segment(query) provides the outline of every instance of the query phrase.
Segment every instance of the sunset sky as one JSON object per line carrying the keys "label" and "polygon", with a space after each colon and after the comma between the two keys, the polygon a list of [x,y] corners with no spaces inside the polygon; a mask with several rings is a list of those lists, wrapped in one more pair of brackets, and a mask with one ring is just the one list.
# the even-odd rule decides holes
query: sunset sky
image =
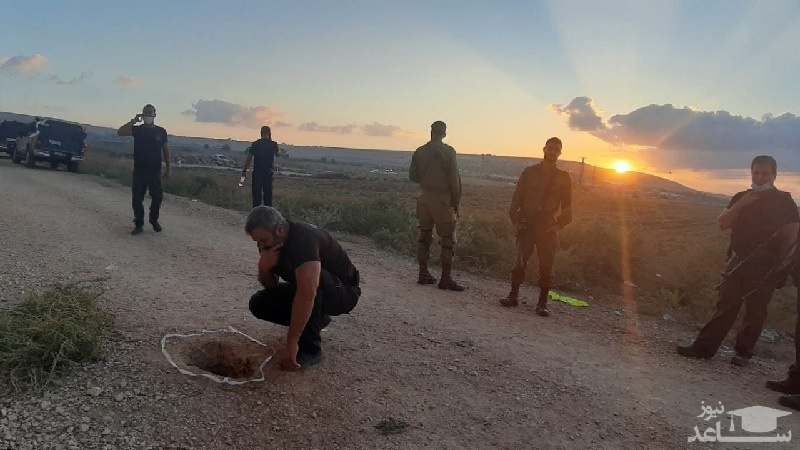
{"label": "sunset sky", "polygon": [[763,153],[776,155],[785,189],[795,185],[800,192],[800,117],[800,3],[795,0],[738,1],[475,1],[467,0],[209,1],[121,2],[87,1],[54,2],[26,0],[4,10],[0,41],[0,111],[53,116],[95,125],[118,127],[151,102],[158,108],[157,122],[172,134],[254,140],[262,123],[273,126],[273,138],[290,144],[412,150],[426,141],[433,120],[448,122],[448,142],[461,152],[539,157],[546,138],[559,135],[564,142],[563,158],[612,168],[617,160],[627,160],[634,169],[670,178],[701,189],[728,194],[745,185],[751,157]]}

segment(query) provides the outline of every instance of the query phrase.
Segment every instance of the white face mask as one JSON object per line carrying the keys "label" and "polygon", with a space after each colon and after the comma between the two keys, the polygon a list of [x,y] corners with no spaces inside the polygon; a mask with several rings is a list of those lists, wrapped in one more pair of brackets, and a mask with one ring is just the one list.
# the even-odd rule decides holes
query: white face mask
{"label": "white face mask", "polygon": [[142,117],[144,124],[150,125],[154,123],[155,116],[144,116]]}
{"label": "white face mask", "polygon": [[766,183],[762,185],[759,186],[752,182],[751,186],[752,190],[756,192],[762,192],[767,191],[771,189],[775,186],[771,183]]}

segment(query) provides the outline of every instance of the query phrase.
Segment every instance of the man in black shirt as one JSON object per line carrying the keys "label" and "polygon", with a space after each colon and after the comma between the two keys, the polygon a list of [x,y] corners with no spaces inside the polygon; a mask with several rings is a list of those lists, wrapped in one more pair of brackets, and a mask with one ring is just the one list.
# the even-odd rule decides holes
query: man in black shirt
{"label": "man in black shirt", "polygon": [[717,219],[722,230],[731,229],[729,257],[721,285],[715,313],[690,346],[678,346],[677,352],[686,357],[707,359],[713,357],[733,325],[740,309],[745,303],[745,314],[742,327],[737,335],[734,348],[736,353],[731,360],[732,365],[743,366],[749,364],[756,343],[760,335],[767,316],[767,306],[785,268],[790,267],[800,223],[797,206],[789,193],[780,191],[774,187],[777,171],[777,163],[771,156],[763,155],[755,158],[751,164],[752,189],[737,193]]}
{"label": "man in black shirt", "polygon": [[[143,109],[141,114],[137,114],[133,119],[118,129],[118,136],[134,136],[134,165],[132,189],[132,205],[134,213],[134,221],[135,227],[130,234],[137,235],[141,233],[144,221],[144,213],[143,202],[145,194],[149,189],[151,200],[149,215],[149,221],[156,232],[161,232],[162,228],[158,221],[160,208],[163,197],[161,182],[161,174],[162,154],[166,169],[163,175],[164,179],[168,179],[170,172],[170,156],[167,141],[167,133],[165,129],[154,124],[157,109],[149,103]],[[140,121],[144,121],[143,125],[133,126]]]}
{"label": "man in black shirt", "polygon": [[358,272],[341,246],[328,232],[313,225],[286,220],[277,209],[266,206],[258,206],[252,210],[247,219],[245,231],[257,244],[260,254],[258,278],[264,289],[252,296],[249,303],[250,312],[257,318],[289,327],[285,346],[280,356],[280,365],[283,370],[296,370],[303,366],[310,366],[321,362],[321,331],[330,321],[330,317],[349,313],[356,305],[361,294]]}
{"label": "man in black shirt", "polygon": [[267,206],[272,206],[273,196],[272,189],[274,160],[279,151],[277,143],[271,140],[271,128],[265,125],[261,129],[261,139],[253,142],[249,149],[242,173],[242,177],[245,177],[251,161],[255,161],[252,174],[252,202],[254,208],[261,205],[263,197],[263,203]]}

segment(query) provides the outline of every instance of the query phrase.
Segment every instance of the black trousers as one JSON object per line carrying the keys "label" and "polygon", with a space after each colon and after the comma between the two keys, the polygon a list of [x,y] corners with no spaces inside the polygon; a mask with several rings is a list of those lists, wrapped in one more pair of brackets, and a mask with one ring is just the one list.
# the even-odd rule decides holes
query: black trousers
{"label": "black trousers", "polygon": [[[740,276],[734,275],[720,287],[716,311],[706,326],[701,330],[694,343],[694,347],[698,352],[707,356],[715,355],[734,323],[743,303],[745,306],[745,314],[741,330],[737,334],[734,347],[737,355],[751,357],[767,316],[767,308],[775,289],[775,283],[772,279],[760,284],[760,280],[756,277],[744,275]],[[744,300],[743,297],[755,289],[755,291]]]}
{"label": "black trousers", "polygon": [[[797,314],[795,336],[795,343],[796,359],[794,363],[790,368],[790,377],[797,378],[795,379],[800,380],[800,286],[796,289],[797,291]],[[800,284],[800,281],[796,280],[794,282]]]}
{"label": "black trousers", "polygon": [[[323,270],[320,278],[320,282],[314,302],[314,306],[306,326],[301,335],[298,343],[299,353],[312,354],[318,354],[321,350],[321,338],[320,333],[324,323],[324,315],[336,316],[349,313],[356,305],[361,294],[359,286],[346,286],[339,279],[328,272]],[[289,326],[291,322],[291,316],[296,287],[288,283],[281,283],[276,287],[263,289],[252,296],[249,303],[250,312],[257,318],[284,326]]]}
{"label": "black trousers", "polygon": [[252,181],[252,203],[254,208],[261,205],[263,199],[263,204],[267,206],[273,206],[273,194],[272,190],[273,178],[273,174],[271,171],[267,174],[253,174]]}
{"label": "black trousers", "polygon": [[160,208],[163,198],[163,192],[161,184],[161,172],[159,168],[158,170],[134,170],[133,174],[132,191],[132,205],[134,213],[134,222],[137,227],[143,226],[144,220],[144,212],[143,203],[145,194],[149,189],[151,200],[149,215],[149,221],[154,222],[158,220]]}

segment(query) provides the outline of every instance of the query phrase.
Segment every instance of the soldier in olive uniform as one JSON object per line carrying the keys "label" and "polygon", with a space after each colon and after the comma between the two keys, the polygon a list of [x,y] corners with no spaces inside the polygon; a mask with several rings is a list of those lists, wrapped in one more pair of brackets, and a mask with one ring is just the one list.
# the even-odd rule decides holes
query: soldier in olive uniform
{"label": "soldier in olive uniform", "polygon": [[558,231],[572,221],[571,202],[571,179],[566,171],[558,169],[556,164],[561,153],[562,141],[554,136],[546,141],[543,161],[524,170],[518,181],[513,195],[509,215],[517,231],[518,256],[511,277],[511,290],[508,296],[500,300],[501,306],[514,307],[518,306],[519,289],[524,280],[528,260],[536,247],[539,264],[539,299],[535,311],[541,316],[546,317],[550,315],[546,307],[553,274],[553,269],[558,243]]}
{"label": "soldier in olive uniform", "polygon": [[440,240],[442,273],[437,288],[455,291],[462,291],[466,288],[454,280],[451,276],[455,230],[461,196],[461,181],[454,148],[442,142],[446,134],[446,123],[437,120],[431,126],[431,140],[414,152],[409,171],[410,180],[420,185],[421,192],[417,199],[417,214],[420,232],[417,255],[419,263],[419,284],[434,284],[438,280],[429,273],[428,264],[432,239],[432,231],[435,225]]}

